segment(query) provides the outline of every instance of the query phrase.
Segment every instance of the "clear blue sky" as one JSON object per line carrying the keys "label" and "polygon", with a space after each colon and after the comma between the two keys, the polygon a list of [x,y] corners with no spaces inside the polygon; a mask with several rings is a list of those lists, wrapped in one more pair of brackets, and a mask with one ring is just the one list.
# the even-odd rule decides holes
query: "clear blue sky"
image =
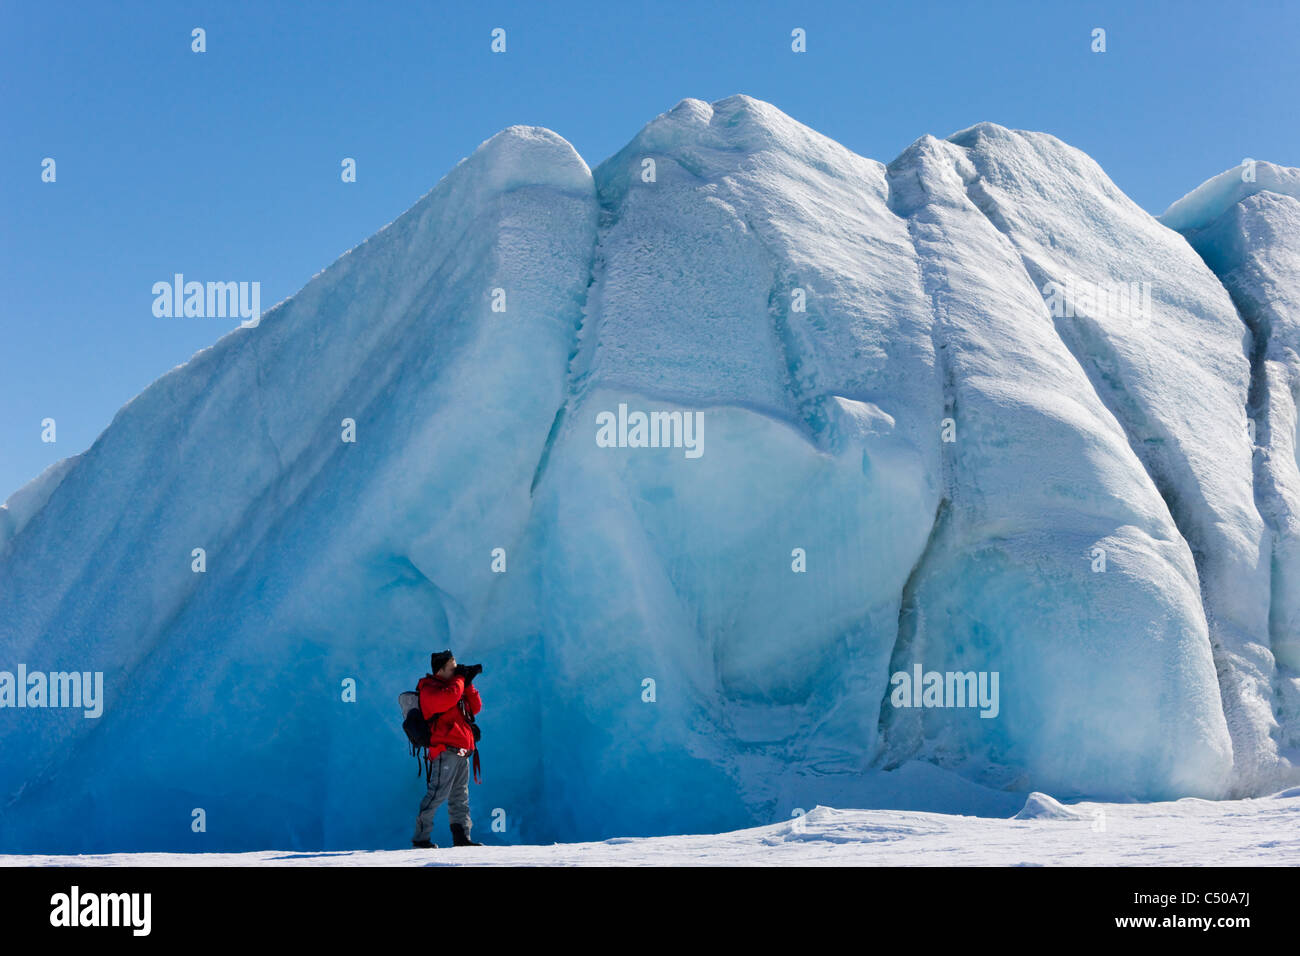
{"label": "clear blue sky", "polygon": [[[759,97],[862,154],[887,162],[925,132],[943,136],[982,120],[1050,132],[1091,154],[1127,194],[1155,214],[1206,178],[1249,157],[1300,167],[1300,2],[996,2],[474,3],[177,2],[67,3],[2,1],[0,9],[0,500],[59,458],[85,450],[131,396],[236,325],[228,319],[155,319],[151,284],[180,271],[193,278],[260,281],[264,311],[404,210],[480,142],[512,123],[548,126],[567,138],[593,166],[620,148],[645,123],[687,96],[713,101],[739,91]],[[358,183],[340,182],[341,158],[357,159]],[[493,27],[507,29],[507,53],[488,50]],[[57,419],[57,444],[40,442],[40,421]],[[790,52],[792,28],[807,30],[808,53]],[[190,30],[207,30],[207,53],[190,52]],[[1092,28],[1107,30],[1107,53],[1090,52]],[[57,161],[57,183],[41,183],[41,160]]]}

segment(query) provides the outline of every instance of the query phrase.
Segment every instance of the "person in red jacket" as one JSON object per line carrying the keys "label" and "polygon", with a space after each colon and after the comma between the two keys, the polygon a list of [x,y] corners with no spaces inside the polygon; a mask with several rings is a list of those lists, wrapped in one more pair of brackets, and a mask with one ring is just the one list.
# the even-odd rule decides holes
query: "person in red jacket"
{"label": "person in red jacket", "polygon": [[475,747],[474,733],[465,714],[478,715],[482,706],[481,697],[471,681],[457,673],[456,661],[450,649],[431,655],[431,672],[420,680],[417,686],[421,711],[426,721],[437,715],[437,719],[430,721],[430,745],[425,754],[430,766],[427,791],[420,804],[413,845],[422,848],[437,848],[430,840],[435,814],[440,805],[446,800],[454,846],[482,846],[470,839],[471,821],[468,796],[469,766]]}

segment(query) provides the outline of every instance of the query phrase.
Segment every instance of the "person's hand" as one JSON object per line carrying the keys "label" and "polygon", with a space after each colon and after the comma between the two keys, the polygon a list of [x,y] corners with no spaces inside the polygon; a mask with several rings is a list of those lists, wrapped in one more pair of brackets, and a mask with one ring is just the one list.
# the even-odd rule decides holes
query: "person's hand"
{"label": "person's hand", "polygon": [[466,685],[472,684],[474,678],[482,672],[483,667],[480,663],[475,665],[459,665],[456,670],[457,675],[463,677]]}

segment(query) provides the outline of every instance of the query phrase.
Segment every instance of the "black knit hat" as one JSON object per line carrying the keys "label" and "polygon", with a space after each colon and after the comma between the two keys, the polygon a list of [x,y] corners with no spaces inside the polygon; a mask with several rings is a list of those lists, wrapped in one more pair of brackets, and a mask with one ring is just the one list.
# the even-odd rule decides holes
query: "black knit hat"
{"label": "black knit hat", "polygon": [[454,655],[450,649],[446,649],[440,652],[436,652],[431,655],[431,673],[437,674]]}

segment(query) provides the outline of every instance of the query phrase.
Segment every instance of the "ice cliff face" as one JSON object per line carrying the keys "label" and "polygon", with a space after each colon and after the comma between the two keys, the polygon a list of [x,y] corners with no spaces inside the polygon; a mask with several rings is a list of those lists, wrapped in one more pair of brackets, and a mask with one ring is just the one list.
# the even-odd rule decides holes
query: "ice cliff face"
{"label": "ice cliff face", "polygon": [[[724,829],[772,820],[819,802],[1011,813],[1029,789],[1058,795],[1148,799],[1257,793],[1291,778],[1298,745],[1300,496],[1296,459],[1298,212],[1295,171],[1270,167],[1246,190],[1219,176],[1155,221],[1123,195],[1088,157],[1051,137],[982,124],[943,140],[924,137],[888,166],[853,154],[758,100],[683,101],[594,171],[552,132],[516,126],[489,140],[401,218],[346,255],[252,328],[236,330],[128,403],[90,450],[48,471],[0,509],[0,669],[104,671],[104,716],[54,709],[0,709],[0,850],[402,845],[419,799],[393,702],[444,645],[483,663],[484,785],[471,793],[480,833],[513,842]],[[998,674],[998,709],[895,707],[891,674],[922,670]],[[598,424],[642,414],[696,427],[690,447],[608,447]],[[207,833],[191,833],[192,809],[205,809]]]}
{"label": "ice cliff face", "polygon": [[1251,334],[1249,354],[1253,374],[1247,408],[1249,431],[1254,437],[1254,498],[1267,529],[1260,563],[1269,575],[1268,627],[1247,632],[1244,650],[1228,657],[1227,670],[1265,690],[1268,686],[1270,656],[1275,663],[1273,709],[1280,726],[1274,728],[1260,702],[1258,726],[1270,729],[1282,752],[1299,764],[1300,744],[1300,473],[1297,469],[1297,399],[1300,395],[1300,170],[1247,161],[1242,167],[1222,173],[1171,206],[1160,221],[1182,232],[1226,287]]}

